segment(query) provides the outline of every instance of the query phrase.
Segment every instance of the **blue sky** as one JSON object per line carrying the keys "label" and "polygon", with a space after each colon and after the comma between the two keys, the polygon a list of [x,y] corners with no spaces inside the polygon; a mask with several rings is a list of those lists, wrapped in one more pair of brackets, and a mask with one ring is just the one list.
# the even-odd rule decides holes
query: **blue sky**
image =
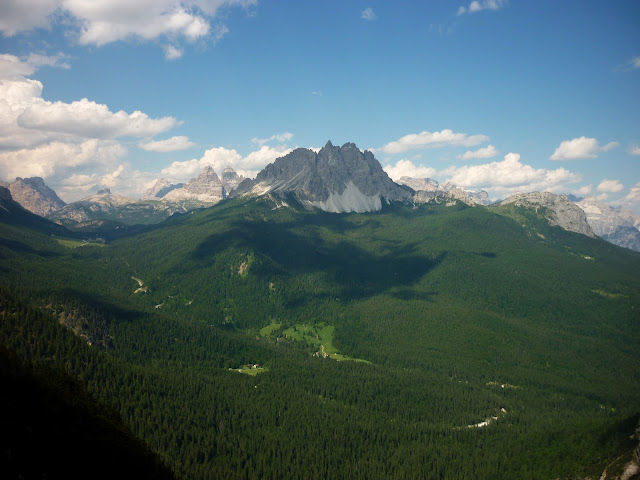
{"label": "blue sky", "polygon": [[451,181],[468,189],[486,189],[494,200],[518,191],[546,190],[561,193],[589,194],[640,213],[640,5],[639,1],[419,1],[138,0],[26,0],[0,3],[0,179],[40,176],[67,201],[77,200],[104,186],[135,199],[159,176],[175,182],[191,179],[207,164],[220,172],[228,164],[249,177],[294,147],[321,148],[329,139],[337,146],[349,141],[373,152],[393,179],[405,175]]}

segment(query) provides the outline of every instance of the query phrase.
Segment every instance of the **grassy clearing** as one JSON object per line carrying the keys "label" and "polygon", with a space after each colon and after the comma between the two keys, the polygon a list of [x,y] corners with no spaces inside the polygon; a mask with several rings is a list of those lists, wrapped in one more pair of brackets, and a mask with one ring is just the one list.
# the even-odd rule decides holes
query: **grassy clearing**
{"label": "grassy clearing", "polygon": [[592,290],[592,292],[597,294],[604,298],[615,299],[627,298],[627,295],[620,294],[608,292],[603,290]]}
{"label": "grassy clearing", "polygon": [[268,325],[260,329],[259,333],[261,337],[268,337],[274,333],[276,331],[281,328],[282,323],[278,323],[274,320]]}
{"label": "grassy clearing", "polygon": [[339,361],[354,361],[367,363],[371,363],[370,361],[354,358],[341,354],[337,348],[335,348],[333,344],[334,326],[321,323],[316,325],[302,324],[297,324],[283,331],[286,338],[304,342],[317,349],[314,355],[326,358],[330,358]]}
{"label": "grassy clearing", "polygon": [[267,372],[269,369],[265,367],[255,367],[252,365],[245,365],[239,369],[235,369],[229,368],[229,371],[231,371],[248,375],[253,376],[255,376],[261,373]]}
{"label": "grassy clearing", "polygon": [[56,239],[59,244],[68,248],[75,248],[85,246],[90,246],[105,247],[107,244],[96,242],[89,242],[80,240],[60,239]]}

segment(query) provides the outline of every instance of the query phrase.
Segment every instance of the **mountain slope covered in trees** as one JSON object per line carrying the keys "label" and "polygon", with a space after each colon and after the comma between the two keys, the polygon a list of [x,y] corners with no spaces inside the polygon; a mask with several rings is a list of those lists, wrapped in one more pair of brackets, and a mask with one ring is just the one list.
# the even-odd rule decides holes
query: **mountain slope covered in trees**
{"label": "mountain slope covered in trees", "polygon": [[[542,212],[512,205],[483,209],[457,205],[384,206],[380,213],[338,215],[290,207],[269,197],[239,198],[165,222],[101,247],[88,245],[73,247],[56,237],[5,222],[1,228],[2,344],[23,359],[60,368],[81,379],[96,398],[113,406],[135,434],[143,438],[178,475],[185,478],[562,478],[601,473],[603,466],[630,448],[628,426],[636,422],[640,403],[640,316],[640,256],[602,241],[549,226]],[[31,316],[16,314],[15,304],[28,305]]]}

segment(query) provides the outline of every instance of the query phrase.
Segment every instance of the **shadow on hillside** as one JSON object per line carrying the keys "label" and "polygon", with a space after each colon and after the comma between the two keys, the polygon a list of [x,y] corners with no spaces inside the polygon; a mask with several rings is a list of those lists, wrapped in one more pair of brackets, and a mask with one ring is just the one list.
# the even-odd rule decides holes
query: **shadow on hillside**
{"label": "shadow on hillside", "polygon": [[[211,258],[229,248],[251,250],[263,261],[255,263],[251,273],[267,278],[275,276],[293,277],[321,271],[326,280],[317,280],[324,284],[319,295],[323,296],[328,288],[336,293],[341,300],[369,297],[396,287],[409,287],[418,281],[433,268],[442,262],[447,253],[429,257],[418,254],[417,243],[403,244],[378,240],[378,252],[373,253],[360,247],[353,241],[343,236],[346,231],[379,224],[379,220],[363,217],[358,225],[337,215],[309,215],[299,221],[280,223],[270,222],[236,221],[231,229],[225,232],[211,235],[196,248],[192,255],[194,261],[207,263]],[[305,297],[289,299],[296,303],[305,302]]]}
{"label": "shadow on hillside", "polygon": [[30,254],[46,258],[57,257],[61,256],[61,254],[57,252],[46,250],[38,250],[24,243],[8,239],[0,238],[0,248],[4,247],[14,252],[21,254]]}
{"label": "shadow on hillside", "polygon": [[134,321],[142,317],[143,313],[135,310],[125,309],[113,303],[107,301],[103,298],[95,294],[91,294],[73,289],[69,288],[65,288],[61,292],[60,298],[69,306],[75,306],[79,307],[83,314],[93,318],[96,322],[105,326],[109,324],[112,320],[129,322]]}

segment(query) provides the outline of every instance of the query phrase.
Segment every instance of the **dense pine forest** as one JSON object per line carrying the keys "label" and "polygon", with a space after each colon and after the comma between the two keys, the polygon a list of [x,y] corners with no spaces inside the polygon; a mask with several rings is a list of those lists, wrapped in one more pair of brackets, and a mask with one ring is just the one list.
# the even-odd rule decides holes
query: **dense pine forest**
{"label": "dense pine forest", "polygon": [[228,200],[214,207],[171,218],[161,224],[137,229],[105,243],[86,242],[59,227],[0,217],[0,343],[15,372],[57,372],[85,392],[92,409],[104,409],[111,423],[122,421],[141,445],[158,456],[148,464],[164,475],[164,464],[179,478],[439,478],[536,479],[596,477],[617,459],[629,457],[637,440],[631,438],[640,413],[640,255],[602,241],[549,226],[540,212],[512,206],[486,208],[457,205],[386,206],[378,213],[341,215],[280,206],[266,198]]}

